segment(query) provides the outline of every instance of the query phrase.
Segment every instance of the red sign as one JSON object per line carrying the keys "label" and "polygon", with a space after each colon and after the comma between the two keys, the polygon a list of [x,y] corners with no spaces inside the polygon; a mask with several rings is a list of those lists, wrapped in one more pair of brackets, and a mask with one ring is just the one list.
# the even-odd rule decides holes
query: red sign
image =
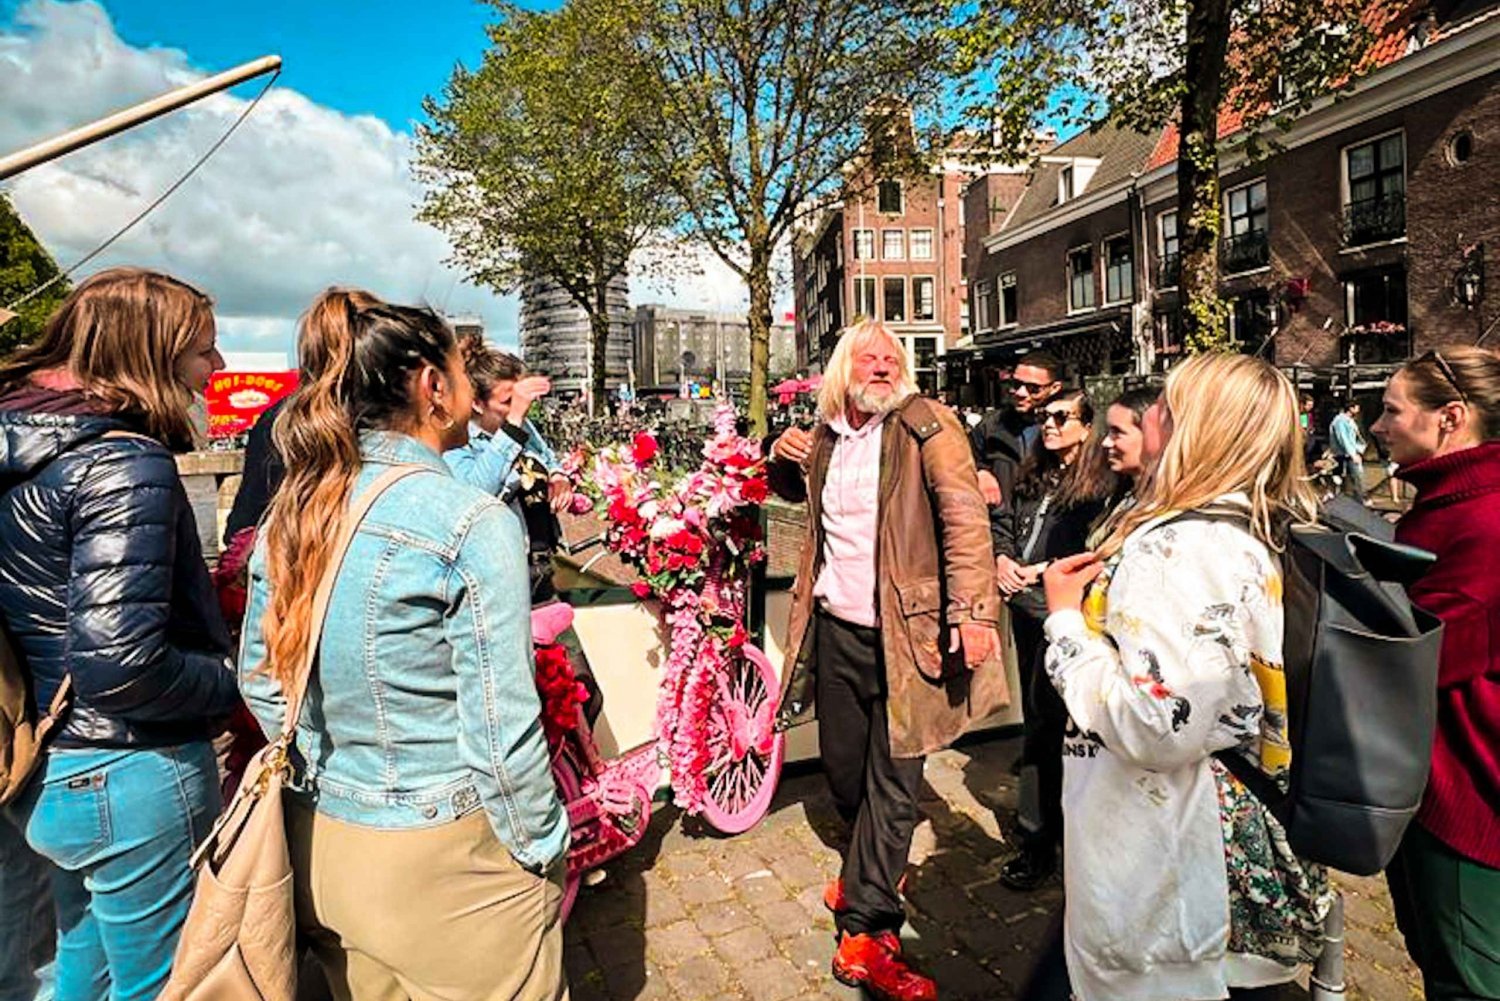
{"label": "red sign", "polygon": [[205,393],[208,413],[208,433],[211,438],[229,437],[249,431],[259,416],[275,403],[289,395],[298,385],[297,371],[269,373],[231,372],[225,371],[212,377]]}

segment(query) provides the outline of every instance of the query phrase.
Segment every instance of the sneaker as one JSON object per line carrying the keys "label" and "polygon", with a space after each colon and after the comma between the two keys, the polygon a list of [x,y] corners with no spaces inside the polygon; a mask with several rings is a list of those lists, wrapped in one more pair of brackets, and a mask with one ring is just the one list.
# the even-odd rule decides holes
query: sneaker
{"label": "sneaker", "polygon": [[[827,882],[823,895],[823,903],[828,910],[836,914],[844,912],[848,910],[847,900],[844,894],[842,878],[835,878]],[[897,884],[897,894],[904,898],[907,885],[907,874],[903,874]]]}
{"label": "sneaker", "polygon": [[1000,870],[999,879],[1002,884],[1011,889],[1022,892],[1032,892],[1053,876],[1056,871],[1056,852],[1051,850],[1036,851],[1023,849],[1021,853],[1004,864]]}
{"label": "sneaker", "polygon": [[831,963],[833,977],[847,986],[862,989],[879,1001],[938,1001],[935,981],[914,971],[901,957],[899,939],[890,931],[871,934],[843,935]]}

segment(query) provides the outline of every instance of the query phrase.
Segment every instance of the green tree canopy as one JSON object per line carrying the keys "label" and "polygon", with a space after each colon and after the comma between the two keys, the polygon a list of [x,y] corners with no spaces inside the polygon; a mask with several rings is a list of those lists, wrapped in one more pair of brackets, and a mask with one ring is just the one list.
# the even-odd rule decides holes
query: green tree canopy
{"label": "green tree canopy", "polygon": [[635,120],[654,111],[629,87],[621,69],[627,37],[621,17],[607,5],[570,4],[554,12],[532,12],[501,0],[492,0],[500,19],[488,29],[490,44],[477,71],[458,66],[441,97],[425,103],[432,124],[418,128],[417,176],[428,186],[419,217],[443,229],[454,243],[454,260],[472,280],[502,292],[516,291],[531,279],[546,279],[563,288],[591,319],[593,405],[603,407],[608,328],[607,287],[625,269],[636,251],[665,232],[676,216],[671,196],[643,166],[636,148]]}
{"label": "green tree canopy", "polygon": [[[58,265],[21,218],[5,194],[0,193],[0,310],[60,274]],[[6,355],[21,345],[34,339],[41,331],[47,319],[70,290],[67,281],[59,281],[46,291],[18,307],[16,317],[0,325],[0,356]]]}

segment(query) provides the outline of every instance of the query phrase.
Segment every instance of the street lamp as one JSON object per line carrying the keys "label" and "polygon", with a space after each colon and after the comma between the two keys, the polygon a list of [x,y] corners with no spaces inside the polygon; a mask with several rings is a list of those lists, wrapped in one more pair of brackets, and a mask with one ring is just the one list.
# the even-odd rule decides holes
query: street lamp
{"label": "street lamp", "polygon": [[1484,296],[1484,263],[1483,256],[1484,246],[1482,242],[1466,249],[1463,254],[1464,263],[1453,276],[1453,293],[1456,300],[1467,308],[1475,308]]}

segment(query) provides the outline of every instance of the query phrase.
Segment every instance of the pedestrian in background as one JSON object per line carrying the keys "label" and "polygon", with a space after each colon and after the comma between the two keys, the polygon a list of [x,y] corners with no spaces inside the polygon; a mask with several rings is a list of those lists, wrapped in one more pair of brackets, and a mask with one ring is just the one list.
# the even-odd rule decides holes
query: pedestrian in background
{"label": "pedestrian in background", "polygon": [[1364,453],[1367,447],[1358,421],[1361,411],[1360,403],[1350,399],[1330,422],[1330,447],[1343,481],[1343,488],[1362,504],[1366,502],[1364,474]]}
{"label": "pedestrian in background", "polygon": [[821,421],[812,431],[790,428],[772,443],[771,484],[785,499],[807,503],[806,535],[792,597],[778,726],[787,727],[817,714],[820,754],[837,809],[852,829],[840,876],[825,888],[824,902],[835,914],[839,942],[831,965],[836,978],[886,1001],[935,1001],[936,985],[903,958],[898,935],[906,916],[899,889],[916,825],[924,759],[1008,701],[996,627],[1000,612],[986,516],[964,430],[950,411],[916,393],[904,348],[884,325],[867,320],[843,333],[828,363],[818,401]]}
{"label": "pedestrian in background", "polygon": [[250,596],[239,669],[246,698],[267,734],[280,732],[289,684],[312,630],[313,600],[350,503],[394,465],[418,468],[379,496],[353,537],[328,599],[327,618],[295,737],[296,782],[287,806],[298,924],[338,999],[546,1001],[565,997],[559,913],[568,824],[550,771],[533,671],[523,531],[513,510],[487,493],[456,481],[441,455],[467,440],[473,397],[453,331],[429,310],[387,304],[364,292],[331,290],[318,298],[303,319],[298,343],[303,377],[274,430],[286,470],[250,562]]}
{"label": "pedestrian in background", "polygon": [[1041,446],[1041,430],[1037,424],[1042,407],[1062,390],[1062,363],[1045,351],[1034,351],[1023,356],[1016,364],[1009,382],[1010,405],[987,411],[969,435],[981,491],[988,505],[999,506],[1009,495],[1019,468],[1026,457]]}
{"label": "pedestrian in background", "polygon": [[1492,564],[1500,546],[1500,358],[1483,348],[1455,347],[1431,351],[1404,366],[1390,381],[1373,432],[1384,441],[1402,479],[1416,487],[1414,506],[1397,522],[1396,540],[1436,553],[1436,565],[1408,590],[1412,601],[1444,621],[1444,637],[1439,663],[1438,717],[1430,778],[1420,810],[1387,874],[1400,926],[1410,953],[1421,970],[1428,1001],[1500,997],[1500,646],[1500,578]]}
{"label": "pedestrian in background", "polygon": [[[0,364],[0,612],[30,674],[39,716],[65,684],[72,699],[33,782],[0,821],[17,825],[33,850],[50,861],[58,930],[56,993],[59,998],[153,1001],[165,982],[192,896],[191,852],[206,835],[222,805],[211,737],[239,701],[230,659],[230,640],[215,602],[192,511],[173,457],[194,447],[193,402],[214,372],[223,369],[210,298],[166,274],[120,267],[98,273],[80,284],[51,317],[39,341]],[[0,900],[0,938],[6,948],[24,945],[29,912]]]}
{"label": "pedestrian in background", "polygon": [[1272,995],[1322,951],[1322,920],[1333,900],[1325,872],[1294,857],[1279,822],[1212,755],[1235,748],[1280,782],[1289,764],[1283,649],[1282,581],[1275,554],[1287,522],[1311,522],[1317,505],[1305,481],[1295,393],[1287,379],[1259,358],[1205,353],[1173,369],[1161,400],[1146,412],[1142,426],[1147,472],[1135,504],[1116,518],[1099,552],[1058,560],[1047,572],[1047,669],[1071,716],[1064,756],[1066,951],[1071,986],[1080,1001],[1154,1001]]}

